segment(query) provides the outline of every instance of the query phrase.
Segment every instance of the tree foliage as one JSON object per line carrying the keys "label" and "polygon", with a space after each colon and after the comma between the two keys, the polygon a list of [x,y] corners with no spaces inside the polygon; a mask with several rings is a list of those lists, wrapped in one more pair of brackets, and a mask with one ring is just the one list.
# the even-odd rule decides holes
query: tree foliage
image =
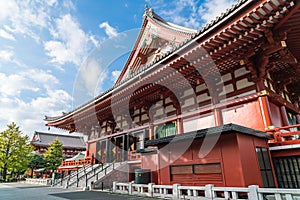
{"label": "tree foliage", "polygon": [[45,165],[45,161],[43,156],[38,154],[31,153],[29,157],[29,162],[28,166],[30,169],[34,169],[43,168]]}
{"label": "tree foliage", "polygon": [[28,166],[30,153],[32,152],[34,148],[29,144],[28,145],[29,137],[27,136],[22,136],[22,134],[18,126],[14,123],[10,123],[12,124],[8,125],[8,129],[0,133],[0,168],[2,171],[2,175],[4,180],[6,180],[7,171],[14,172],[20,172],[26,170]]}
{"label": "tree foliage", "polygon": [[62,144],[57,137],[50,145],[47,150],[44,154],[45,164],[45,168],[49,170],[54,170],[59,166],[60,166],[63,159],[63,151]]}
{"label": "tree foliage", "polygon": [[31,153],[29,157],[28,169],[29,167],[31,170],[31,178],[33,175],[33,170],[41,168],[44,168],[45,166],[45,161],[43,156],[38,154]]}

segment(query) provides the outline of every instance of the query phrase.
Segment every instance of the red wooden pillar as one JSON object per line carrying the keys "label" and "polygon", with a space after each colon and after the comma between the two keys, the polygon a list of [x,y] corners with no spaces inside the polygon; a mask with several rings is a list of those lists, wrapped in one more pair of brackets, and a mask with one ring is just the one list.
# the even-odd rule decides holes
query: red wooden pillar
{"label": "red wooden pillar", "polygon": [[153,124],[150,124],[149,127],[149,140],[153,140],[154,138],[154,128]]}
{"label": "red wooden pillar", "polygon": [[260,107],[262,114],[262,116],[265,128],[267,129],[268,128],[273,125],[272,124],[270,114],[269,102],[267,96],[260,96],[258,99]]}
{"label": "red wooden pillar", "polygon": [[89,142],[86,147],[86,156],[84,157],[89,157],[90,152],[89,151]]}
{"label": "red wooden pillar", "polygon": [[222,110],[219,108],[215,108],[214,111],[214,115],[215,125],[217,126],[221,126],[223,125],[223,121]]}
{"label": "red wooden pillar", "polygon": [[268,129],[271,125],[272,127],[272,123],[270,115],[270,108],[268,99],[267,94],[268,96],[268,92],[265,90],[266,88],[264,84],[264,80],[262,79],[258,79],[260,80],[256,80],[256,88],[258,92],[260,95],[258,99],[258,100],[260,107],[265,128],[266,129]]}
{"label": "red wooden pillar", "polygon": [[281,114],[283,125],[284,126],[288,126],[289,125],[288,118],[285,106],[281,106],[280,108]]}
{"label": "red wooden pillar", "polygon": [[183,123],[181,119],[181,118],[178,117],[176,123],[177,134],[182,134],[183,132]]}
{"label": "red wooden pillar", "polygon": [[[222,126],[223,124],[223,119],[222,110],[219,108],[214,108],[213,111],[214,116],[215,126]],[[219,102],[219,98],[218,94],[219,95],[216,91],[212,90],[213,91],[211,95],[212,97],[212,99],[213,105],[217,105]]]}

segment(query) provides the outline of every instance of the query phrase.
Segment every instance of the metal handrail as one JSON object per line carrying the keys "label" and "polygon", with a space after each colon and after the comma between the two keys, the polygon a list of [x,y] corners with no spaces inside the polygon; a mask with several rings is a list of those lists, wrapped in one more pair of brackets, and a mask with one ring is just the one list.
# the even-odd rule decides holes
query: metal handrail
{"label": "metal handrail", "polygon": [[89,169],[90,167],[94,167],[90,164],[86,164],[88,165],[83,165],[82,168],[81,168],[75,172],[72,173],[67,176],[66,176],[63,178],[62,178],[54,183],[53,182],[53,186],[59,185],[60,184],[62,185],[64,181],[70,181],[70,179],[74,178],[76,175],[78,178],[78,174],[79,174],[83,171]]}
{"label": "metal handrail", "polygon": [[67,184],[69,185],[67,186],[70,186],[76,183],[77,185],[78,188],[79,180],[80,180],[85,177],[87,181],[89,179],[88,176],[88,174],[92,173],[94,171],[99,170],[97,169],[102,168],[102,170],[100,170],[100,173],[103,169],[104,163],[103,165],[103,163],[99,163],[101,164],[99,165],[95,168],[94,168],[88,172],[86,173],[85,173],[79,177],[79,176],[75,179],[77,180]]}

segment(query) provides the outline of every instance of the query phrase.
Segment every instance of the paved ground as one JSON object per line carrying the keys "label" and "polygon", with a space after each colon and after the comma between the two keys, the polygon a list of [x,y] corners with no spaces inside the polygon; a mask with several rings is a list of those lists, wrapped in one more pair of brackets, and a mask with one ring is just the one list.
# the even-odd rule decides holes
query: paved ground
{"label": "paved ground", "polygon": [[146,199],[151,200],[150,198],[144,198],[133,196],[119,195],[102,192],[96,191],[82,191],[67,189],[55,188],[42,186],[32,185],[21,183],[0,183],[0,200],[64,200],[62,199],[75,200],[142,200]]}

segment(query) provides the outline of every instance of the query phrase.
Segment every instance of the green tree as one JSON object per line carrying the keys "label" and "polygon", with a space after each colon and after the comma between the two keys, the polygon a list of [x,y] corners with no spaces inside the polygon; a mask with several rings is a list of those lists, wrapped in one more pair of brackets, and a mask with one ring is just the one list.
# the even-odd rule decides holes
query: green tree
{"label": "green tree", "polygon": [[31,179],[33,176],[33,171],[36,169],[45,167],[45,161],[43,156],[38,154],[31,153],[29,157],[29,161],[28,168],[31,169]]}
{"label": "green tree", "polygon": [[4,180],[6,180],[7,172],[9,171],[14,172],[18,172],[26,170],[29,161],[28,160],[30,153],[31,152],[32,152],[34,148],[29,144],[28,145],[29,137],[27,136],[22,136],[22,134],[18,126],[14,123],[10,123],[12,124],[8,125],[8,129],[0,133],[0,168],[2,171],[2,175]]}
{"label": "green tree", "polygon": [[47,150],[44,154],[45,164],[45,168],[52,171],[56,169],[59,165],[60,166],[63,159],[63,151],[62,144],[57,137],[50,145]]}

